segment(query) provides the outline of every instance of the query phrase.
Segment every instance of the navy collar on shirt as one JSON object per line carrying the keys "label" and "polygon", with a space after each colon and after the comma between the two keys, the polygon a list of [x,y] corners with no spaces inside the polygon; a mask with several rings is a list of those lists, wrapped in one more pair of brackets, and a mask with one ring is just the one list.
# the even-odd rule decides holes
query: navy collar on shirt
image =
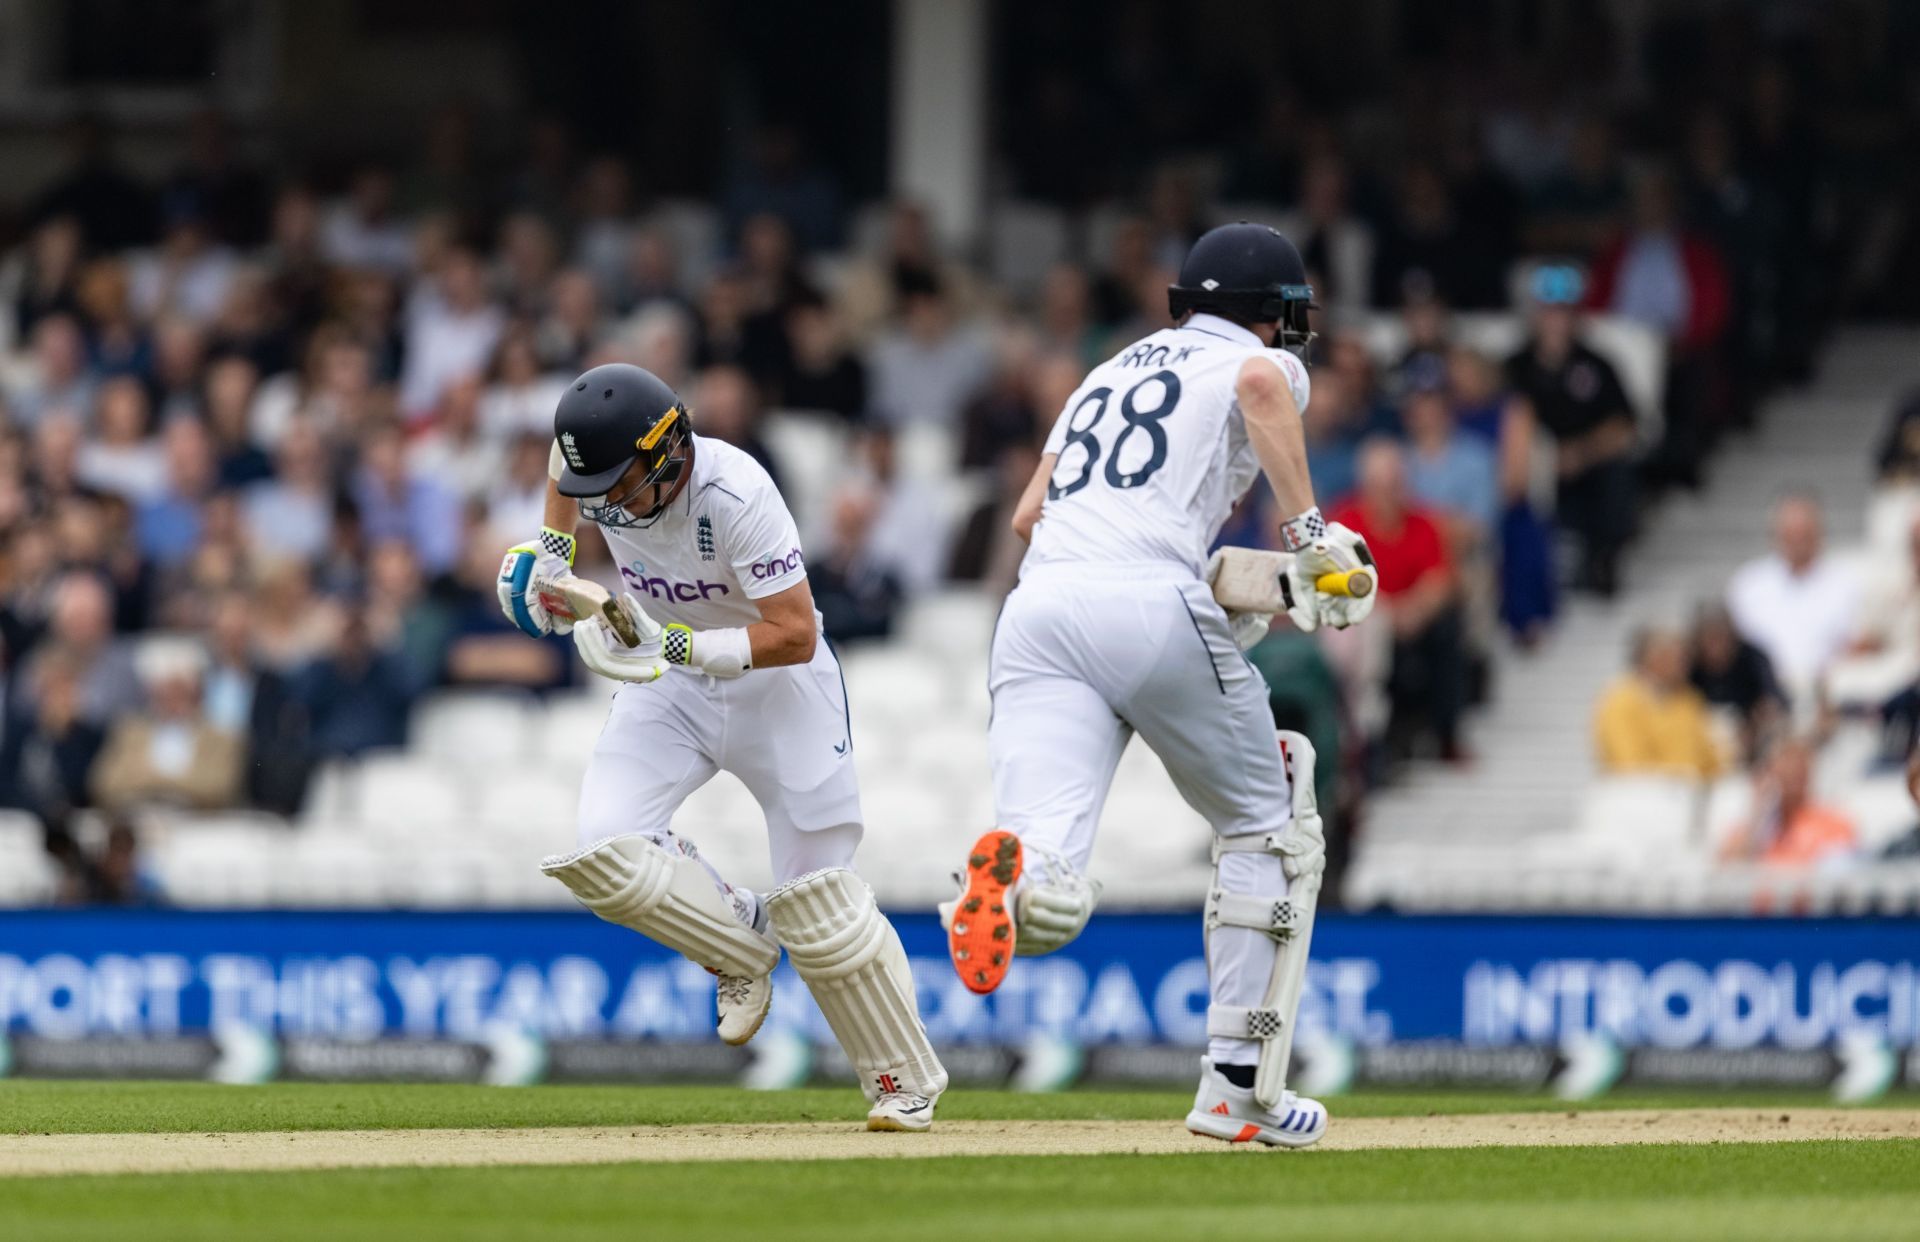
{"label": "navy collar on shirt", "polygon": [[1239,343],[1265,348],[1259,337],[1248,328],[1211,314],[1197,312],[1190,317],[1186,323],[1180,326],[1180,330],[1197,331]]}

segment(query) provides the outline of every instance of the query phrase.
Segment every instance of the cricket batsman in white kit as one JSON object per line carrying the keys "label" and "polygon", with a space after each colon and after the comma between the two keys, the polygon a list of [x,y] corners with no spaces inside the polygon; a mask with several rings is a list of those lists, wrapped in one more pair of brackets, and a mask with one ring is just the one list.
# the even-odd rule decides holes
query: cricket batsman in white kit
{"label": "cricket batsman in white kit", "polygon": [[[874,1130],[926,1130],[948,1080],[920,1021],[910,968],[900,940],[851,866],[863,830],[843,680],[819,627],[793,518],[765,470],[727,443],[694,435],[689,410],[665,383],[639,367],[611,363],[581,375],[558,402],[545,523],[539,538],[508,552],[497,589],[507,616],[529,634],[569,633],[589,668],[622,683],[583,780],[576,852],[545,859],[541,866],[599,916],[671,947],[715,974],[719,1034],[742,1045],[758,1030],[771,1003],[771,975],[784,947],[860,1076]],[[724,768],[744,782],[766,814],[776,889],[764,895],[727,883],[669,823],[686,796]],[[611,599],[598,590],[599,612],[580,607],[582,584],[571,572],[576,524],[581,517],[601,527],[628,590]]]}
{"label": "cricket batsman in white kit", "polygon": [[[1185,800],[1213,826],[1215,875],[1204,913],[1210,985],[1209,1048],[1188,1129],[1232,1142],[1305,1147],[1325,1134],[1327,1109],[1284,1088],[1325,849],[1313,788],[1314,750],[1299,733],[1276,732],[1264,681],[1243,655],[1282,607],[1301,630],[1355,624],[1371,609],[1371,555],[1357,533],[1324,520],[1311,492],[1302,426],[1310,383],[1296,351],[1307,345],[1312,294],[1298,249],[1277,231],[1242,222],[1214,229],[1196,241],[1169,296],[1176,327],[1149,335],[1093,370],[1060,413],[1013,523],[1031,545],[996,628],[990,659],[990,753],[998,823],[970,852],[957,900],[942,906],[955,967],[968,987],[985,994],[1003,980],[1012,954],[1043,954],[1069,943],[1088,922],[1100,890],[1086,872],[1102,807],[1123,749],[1137,732],[1163,761]],[[1207,553],[1234,506],[1263,470],[1285,519],[1278,534],[1290,560],[1244,549]],[[1214,589],[1235,557],[1272,559],[1273,605],[1263,612],[1229,612]]]}

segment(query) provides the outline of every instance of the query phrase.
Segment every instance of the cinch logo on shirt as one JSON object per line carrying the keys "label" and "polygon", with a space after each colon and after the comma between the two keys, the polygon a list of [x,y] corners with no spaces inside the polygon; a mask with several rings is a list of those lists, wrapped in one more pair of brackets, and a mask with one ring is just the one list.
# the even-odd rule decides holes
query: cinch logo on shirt
{"label": "cinch logo on shirt", "polygon": [[693,602],[729,593],[730,589],[725,583],[712,582],[702,579],[693,582],[671,581],[663,577],[647,577],[642,564],[635,562],[632,566],[622,565],[621,572],[623,579],[637,592],[643,591],[653,598],[685,602]]}
{"label": "cinch logo on shirt", "polygon": [[750,568],[751,575],[757,580],[765,580],[775,578],[805,566],[801,549],[794,546],[787,555],[775,555],[754,564]]}

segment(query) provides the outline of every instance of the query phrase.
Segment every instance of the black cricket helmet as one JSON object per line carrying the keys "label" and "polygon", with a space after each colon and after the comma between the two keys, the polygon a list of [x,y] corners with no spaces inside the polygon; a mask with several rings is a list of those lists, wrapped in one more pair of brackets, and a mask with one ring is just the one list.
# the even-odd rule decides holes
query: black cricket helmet
{"label": "black cricket helmet", "polygon": [[1278,323],[1277,347],[1299,350],[1313,339],[1307,312],[1315,307],[1302,256],[1290,240],[1269,226],[1242,221],[1210,229],[1195,242],[1181,268],[1177,283],[1169,287],[1169,308],[1176,321],[1192,312],[1210,312],[1244,323]]}
{"label": "black cricket helmet", "polygon": [[[584,519],[605,526],[628,527],[648,525],[664,510],[690,460],[692,429],[687,407],[666,383],[642,368],[621,362],[598,366],[580,375],[561,397],[555,413],[554,434],[564,463],[557,487],[562,495],[578,499]],[[651,506],[636,513],[627,504],[645,495],[656,484],[662,485]],[[636,459],[644,464],[637,480],[621,485]]]}

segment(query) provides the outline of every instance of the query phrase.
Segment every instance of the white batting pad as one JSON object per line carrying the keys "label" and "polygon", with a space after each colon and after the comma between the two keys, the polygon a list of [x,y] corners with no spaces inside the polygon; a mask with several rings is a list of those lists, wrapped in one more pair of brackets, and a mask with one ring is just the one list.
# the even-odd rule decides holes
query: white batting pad
{"label": "white batting pad", "polygon": [[909,962],[895,930],[876,907],[869,887],[849,869],[831,868],[812,872],[787,883],[765,898],[773,929],[859,1075],[868,1100],[899,1090],[937,1098],[949,1079],[932,1048],[919,1017]]}
{"label": "white batting pad", "polygon": [[571,854],[551,856],[541,862],[541,870],[565,884],[584,905],[606,920],[648,936],[706,968],[730,976],[757,978],[770,974],[779,960],[779,948],[771,939],[742,924],[699,859],[669,850],[638,834],[606,838]]}

